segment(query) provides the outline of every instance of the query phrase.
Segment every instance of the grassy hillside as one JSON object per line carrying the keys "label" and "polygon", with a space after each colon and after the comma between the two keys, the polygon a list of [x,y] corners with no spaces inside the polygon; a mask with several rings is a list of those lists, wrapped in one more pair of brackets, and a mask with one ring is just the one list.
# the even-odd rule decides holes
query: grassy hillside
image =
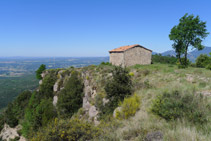
{"label": "grassy hillside", "polygon": [[[150,109],[151,109],[153,102],[157,96],[166,92],[171,92],[175,90],[182,91],[184,92],[184,95],[190,93],[194,93],[196,96],[201,94],[206,96],[207,103],[211,103],[211,71],[205,69],[193,68],[191,67],[187,69],[179,69],[173,65],[167,65],[155,64],[148,66],[139,66],[131,67],[130,70],[134,73],[133,80],[134,84],[137,88],[135,93],[140,96],[141,102],[140,110],[137,112],[135,116],[127,120],[120,121],[121,126],[110,130],[106,136],[113,140],[144,140],[148,133],[152,133],[158,131],[162,133],[164,140],[169,141],[200,140],[208,141],[211,137],[210,133],[211,131],[210,112],[206,113],[210,115],[208,115],[209,122],[201,127],[195,124],[190,122],[184,118],[173,120],[168,121],[161,117],[152,113]],[[166,110],[170,110],[170,108]],[[105,139],[105,137],[102,138]]]}
{"label": "grassy hillside", "polygon": [[[211,71],[203,68],[196,68],[190,67],[186,69],[180,69],[175,65],[158,64],[146,65],[136,65],[128,68],[128,73],[126,78],[124,75],[127,71],[121,74],[126,79],[117,76],[115,81],[111,81],[114,76],[114,66],[106,63],[96,66],[91,66],[80,68],[76,68],[49,70],[48,74],[44,79],[39,92],[28,93],[22,94],[6,112],[6,117],[8,117],[8,124],[15,126],[19,123],[24,127],[19,133],[32,140],[138,140],[143,140],[162,139],[166,141],[173,141],[196,140],[208,141],[211,137],[211,104]],[[119,107],[115,114],[107,112],[109,105],[103,104],[105,100],[102,98],[107,98],[107,91],[114,91],[126,90],[127,84],[123,88],[117,84],[120,80],[125,83],[127,78],[132,79],[132,87],[131,94],[126,95],[125,99],[121,101],[117,101]],[[97,117],[99,124],[94,117],[92,117],[93,111],[90,116],[90,111],[86,112],[86,106],[82,108],[82,94],[84,94],[90,104],[88,108],[95,106],[99,112]],[[58,105],[55,107],[51,104],[55,96],[58,96]],[[53,93],[53,86],[57,81],[59,91]],[[82,92],[81,82],[84,82],[84,92]],[[109,84],[115,84],[115,87]]]}

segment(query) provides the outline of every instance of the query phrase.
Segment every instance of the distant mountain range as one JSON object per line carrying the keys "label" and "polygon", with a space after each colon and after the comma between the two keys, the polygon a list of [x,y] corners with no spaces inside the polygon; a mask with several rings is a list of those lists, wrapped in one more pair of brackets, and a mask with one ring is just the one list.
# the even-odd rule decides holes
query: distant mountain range
{"label": "distant mountain range", "polygon": [[[209,55],[209,54],[211,51],[211,47],[205,47],[204,49],[199,51],[200,50],[196,49],[188,53],[188,58],[190,61],[195,62],[196,58],[201,54],[205,54]],[[168,50],[170,51],[166,51],[162,53],[160,53],[152,52],[153,56],[155,54],[161,54],[163,56],[168,56],[168,55],[172,56],[176,56],[176,52],[173,50]]]}

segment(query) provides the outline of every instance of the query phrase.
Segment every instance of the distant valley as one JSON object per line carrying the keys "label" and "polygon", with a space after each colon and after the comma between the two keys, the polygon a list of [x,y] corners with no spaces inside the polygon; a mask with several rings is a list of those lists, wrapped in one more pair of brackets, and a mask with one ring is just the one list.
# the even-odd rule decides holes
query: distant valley
{"label": "distant valley", "polygon": [[82,67],[90,65],[97,65],[101,63],[102,62],[107,62],[109,61],[109,57],[54,57],[38,57],[0,57],[0,113],[4,107],[6,107],[8,103],[15,99],[18,94],[25,90],[33,90],[37,88],[38,86],[38,81],[35,76],[35,72],[39,67],[41,64],[45,64],[48,70],[49,69],[64,68],[68,68],[72,66],[75,67]]}

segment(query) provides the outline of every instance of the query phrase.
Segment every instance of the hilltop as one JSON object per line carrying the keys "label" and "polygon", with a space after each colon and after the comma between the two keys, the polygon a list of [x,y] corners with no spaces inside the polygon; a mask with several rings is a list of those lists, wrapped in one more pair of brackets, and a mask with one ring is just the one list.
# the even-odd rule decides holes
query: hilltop
{"label": "hilltop", "polygon": [[[9,117],[9,119],[17,119],[16,123],[13,125],[17,131],[16,135],[21,135],[34,140],[50,140],[55,139],[74,140],[77,135],[80,135],[78,139],[85,140],[149,140],[156,139],[176,141],[191,140],[209,140],[211,137],[209,133],[211,132],[210,121],[211,87],[211,71],[203,68],[196,68],[190,67],[186,69],[178,69],[176,65],[159,64],[145,65],[137,65],[127,68],[132,82],[132,94],[123,101],[118,104],[119,108],[115,110],[114,114],[103,114],[102,110],[104,109],[108,101],[105,88],[108,82],[112,79],[114,68],[112,65],[104,63],[98,66],[93,65],[81,68],[53,69],[47,70],[42,74],[43,78],[40,82],[40,86],[35,93],[25,93],[25,101],[22,94],[22,100],[18,100],[14,101],[14,106],[20,101],[23,108],[10,106],[10,110],[6,111],[16,117]],[[63,95],[66,102],[75,98],[65,97],[70,94],[72,90],[80,92],[80,87],[79,82],[75,83],[73,77],[76,71],[84,86],[82,101],[79,98],[79,109],[70,115],[69,111],[60,111],[58,106],[66,106],[59,103]],[[16,124],[23,125],[22,131]],[[6,123],[10,124],[15,122],[7,120]],[[123,105],[131,104],[128,109]],[[188,115],[184,114],[188,111],[193,111]],[[158,101],[162,101],[165,98],[164,105]],[[71,87],[74,83],[77,87]],[[36,112],[32,112],[34,107]],[[5,132],[2,130],[1,136]],[[136,103],[135,105],[131,103]]]}

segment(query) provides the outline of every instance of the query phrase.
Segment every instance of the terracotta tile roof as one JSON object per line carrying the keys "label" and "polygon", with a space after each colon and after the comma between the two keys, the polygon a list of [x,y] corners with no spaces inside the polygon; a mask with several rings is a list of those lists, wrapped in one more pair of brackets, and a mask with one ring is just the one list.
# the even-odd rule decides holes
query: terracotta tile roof
{"label": "terracotta tile roof", "polygon": [[109,53],[116,52],[123,52],[131,48],[135,47],[139,47],[143,48],[152,52],[152,50],[150,50],[138,44],[135,44],[136,45],[121,46],[123,47],[116,48],[110,51],[109,52]]}

